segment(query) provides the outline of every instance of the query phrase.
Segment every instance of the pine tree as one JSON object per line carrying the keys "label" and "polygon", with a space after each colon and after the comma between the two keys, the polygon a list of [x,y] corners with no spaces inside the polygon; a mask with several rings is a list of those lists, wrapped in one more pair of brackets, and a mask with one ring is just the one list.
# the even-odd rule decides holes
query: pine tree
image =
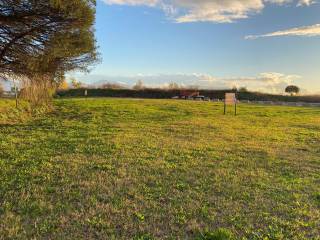
{"label": "pine tree", "polygon": [[87,70],[89,66],[98,60],[98,55],[96,49],[96,44],[93,25],[95,20],[95,0],[0,0],[0,72],[5,75],[12,74],[21,75],[42,80],[42,76],[48,77],[54,81],[61,81],[66,72],[77,69],[83,70]]}

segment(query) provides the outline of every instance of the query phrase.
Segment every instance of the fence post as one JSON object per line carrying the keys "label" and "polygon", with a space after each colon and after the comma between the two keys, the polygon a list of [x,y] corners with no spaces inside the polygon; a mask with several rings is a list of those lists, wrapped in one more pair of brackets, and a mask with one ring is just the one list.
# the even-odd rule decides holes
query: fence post
{"label": "fence post", "polygon": [[15,80],[13,80],[15,95],[15,103],[17,109],[18,107],[18,100],[17,87],[15,83]]}

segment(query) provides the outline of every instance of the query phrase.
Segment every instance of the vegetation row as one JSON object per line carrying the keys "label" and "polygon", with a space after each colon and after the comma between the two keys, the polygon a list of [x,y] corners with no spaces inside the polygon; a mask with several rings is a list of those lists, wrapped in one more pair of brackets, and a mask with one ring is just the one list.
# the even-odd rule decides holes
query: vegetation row
{"label": "vegetation row", "polygon": [[[133,98],[139,98],[162,99],[169,99],[181,95],[181,90],[167,89],[147,89],[149,88],[141,89],[104,89],[100,88],[96,89],[89,89],[81,88],[79,89],[74,89],[60,90],[56,93],[56,97],[84,97],[86,92],[88,97],[110,97]],[[238,92],[234,90],[224,89],[226,90],[199,90],[200,95],[208,97],[211,99],[224,99],[226,92],[237,92],[237,96],[239,100],[258,101],[266,101],[297,102],[301,102],[316,103],[320,102],[320,96],[300,96],[298,95],[294,96],[282,95],[268,94],[256,92],[242,91]]]}

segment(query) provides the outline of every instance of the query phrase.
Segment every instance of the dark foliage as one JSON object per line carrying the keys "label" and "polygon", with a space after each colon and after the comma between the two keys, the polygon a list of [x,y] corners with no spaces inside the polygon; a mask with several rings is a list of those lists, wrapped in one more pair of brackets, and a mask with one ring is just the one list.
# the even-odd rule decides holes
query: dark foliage
{"label": "dark foliage", "polygon": [[285,92],[287,93],[294,94],[298,94],[300,92],[300,88],[298,86],[292,85],[290,85],[286,87]]}
{"label": "dark foliage", "polygon": [[[123,89],[88,89],[88,97],[112,97],[135,98],[165,99],[169,99],[176,96],[179,96],[181,92],[180,90],[149,89],[138,90]],[[236,97],[240,100],[257,101],[289,102],[306,102],[313,103],[320,102],[320,96],[290,96],[267,94],[255,92],[238,92]],[[202,95],[208,97],[212,99],[224,99],[226,92],[232,92],[232,90],[199,90],[201,96]],[[63,97],[83,97],[85,89],[69,89],[71,90],[58,91],[56,96]]]}
{"label": "dark foliage", "polygon": [[25,75],[23,76],[45,75],[54,77],[59,77],[67,71],[75,69],[85,69],[97,59],[93,25],[95,18],[95,0],[70,0],[66,1],[60,0],[0,0],[0,72],[3,74]]}

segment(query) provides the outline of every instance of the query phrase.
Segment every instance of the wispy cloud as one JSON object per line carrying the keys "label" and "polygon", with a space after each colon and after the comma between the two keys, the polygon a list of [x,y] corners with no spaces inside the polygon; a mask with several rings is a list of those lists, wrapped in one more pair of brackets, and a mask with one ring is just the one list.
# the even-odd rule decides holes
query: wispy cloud
{"label": "wispy cloud", "polygon": [[235,86],[236,88],[245,87],[252,91],[258,91],[272,93],[282,93],[285,87],[297,80],[301,78],[299,75],[289,74],[291,75],[281,73],[273,72],[264,72],[266,73],[261,73],[256,76],[250,77],[238,77],[222,78],[218,78],[208,75],[199,75],[197,79],[201,86],[207,88],[230,88]]}
{"label": "wispy cloud", "polygon": [[250,40],[252,40],[260,38],[270,37],[289,36],[305,36],[307,37],[320,36],[320,24],[314,24],[316,25],[298,27],[285,30],[279,31],[274,32],[260,35],[250,35],[245,37],[245,39]]}
{"label": "wispy cloud", "polygon": [[264,8],[266,4],[275,4],[279,5],[290,4],[295,4],[298,6],[308,6],[314,3],[316,0],[224,0],[226,1],[218,0],[103,0],[106,4],[129,5],[134,6],[141,5],[161,8],[168,15],[178,23],[195,22],[206,22],[229,23],[241,19],[247,18],[252,15],[260,13]]}
{"label": "wispy cloud", "polygon": [[157,0],[102,0],[106,3],[112,5],[112,4],[123,5],[142,5],[153,6],[157,5],[159,1]]}
{"label": "wispy cloud", "polygon": [[316,1],[314,0],[299,0],[297,4],[298,7],[305,6],[309,6],[316,3]]}

